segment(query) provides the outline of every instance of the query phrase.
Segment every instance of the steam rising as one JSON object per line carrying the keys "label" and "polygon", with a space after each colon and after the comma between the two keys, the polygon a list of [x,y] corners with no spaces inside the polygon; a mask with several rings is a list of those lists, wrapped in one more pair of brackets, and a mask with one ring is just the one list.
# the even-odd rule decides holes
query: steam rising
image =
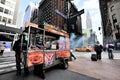
{"label": "steam rising", "polygon": [[70,45],[71,49],[73,49],[77,47],[82,47],[83,45],[82,41],[83,39],[82,38],[84,37],[78,37],[73,33],[71,33],[70,40]]}
{"label": "steam rising", "polygon": [[73,33],[71,33],[70,38],[70,48],[73,49],[77,47],[88,47],[89,46],[94,47],[95,43],[97,40],[97,38],[95,34],[91,34],[91,36],[87,38],[86,36],[82,36],[78,37]]}

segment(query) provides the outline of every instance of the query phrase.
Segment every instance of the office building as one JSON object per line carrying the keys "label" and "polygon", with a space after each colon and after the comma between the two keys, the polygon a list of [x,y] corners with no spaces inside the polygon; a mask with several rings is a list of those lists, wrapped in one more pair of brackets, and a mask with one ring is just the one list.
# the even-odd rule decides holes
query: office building
{"label": "office building", "polygon": [[21,32],[20,27],[19,28],[16,24],[18,11],[20,2],[20,0],[0,0],[0,43],[1,45],[2,41],[6,42],[6,46],[5,51],[10,51],[12,40],[13,42],[14,36],[16,33],[20,33]]}
{"label": "office building", "polygon": [[120,0],[99,0],[100,4],[100,7],[102,19],[103,34],[104,39],[103,37],[103,41],[105,46],[107,43],[114,43],[116,48],[116,49],[120,49],[120,31],[119,33],[120,29],[120,7],[119,3],[120,5]]}
{"label": "office building", "polygon": [[20,0],[0,0],[0,24],[16,24],[17,16],[19,6],[20,2]]}
{"label": "office building", "polygon": [[[73,32],[74,33],[82,35],[80,34],[82,34],[81,17],[80,15],[69,20],[69,23],[67,22],[68,20],[65,18],[69,16],[67,15],[71,16],[78,13],[78,11],[76,7],[73,3],[70,2],[71,8],[70,6],[70,10],[69,10],[68,9],[68,5],[66,1],[67,0],[43,0],[39,3],[39,7],[38,18],[39,16],[38,20],[38,24],[44,24],[44,22],[54,25],[56,27],[60,27],[58,28],[63,29],[65,30],[69,33]],[[59,15],[56,11],[56,10],[59,11]],[[68,10],[69,12],[69,13],[68,15]],[[76,24],[77,23],[79,24]]]}

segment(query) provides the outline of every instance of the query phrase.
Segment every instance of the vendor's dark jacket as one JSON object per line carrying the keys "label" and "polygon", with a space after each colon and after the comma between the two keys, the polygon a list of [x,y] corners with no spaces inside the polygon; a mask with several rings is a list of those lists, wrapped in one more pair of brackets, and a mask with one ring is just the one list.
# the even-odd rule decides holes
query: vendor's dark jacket
{"label": "vendor's dark jacket", "polygon": [[[27,41],[23,40],[22,47],[21,46],[21,39],[17,39],[19,40],[15,41],[13,48],[14,51],[18,53],[22,52],[20,51],[22,50],[26,50],[27,48]],[[22,48],[22,49],[21,50],[21,48]]]}

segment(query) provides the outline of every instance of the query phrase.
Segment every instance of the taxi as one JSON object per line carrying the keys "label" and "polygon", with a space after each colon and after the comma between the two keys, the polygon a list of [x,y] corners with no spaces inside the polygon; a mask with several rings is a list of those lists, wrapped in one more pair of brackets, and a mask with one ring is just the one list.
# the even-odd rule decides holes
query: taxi
{"label": "taxi", "polygon": [[93,47],[79,47],[75,48],[75,51],[87,52],[91,52],[95,50],[94,49]]}

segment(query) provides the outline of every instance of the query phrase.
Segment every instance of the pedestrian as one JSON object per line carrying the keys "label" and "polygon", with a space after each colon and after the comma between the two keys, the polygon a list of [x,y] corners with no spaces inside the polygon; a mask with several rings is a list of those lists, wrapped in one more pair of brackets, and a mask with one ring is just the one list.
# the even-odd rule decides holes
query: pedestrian
{"label": "pedestrian", "polygon": [[[19,39],[16,41],[15,42],[13,46],[13,50],[15,51],[16,65],[16,69],[17,69],[16,75],[21,75],[21,65],[20,64],[22,60],[21,58],[21,54],[23,50],[27,50],[27,41],[25,40],[29,40],[25,37],[27,36],[23,34],[21,35],[20,35]],[[29,71],[27,67],[26,66],[26,60],[24,63],[24,72],[25,74],[29,74]],[[27,53],[22,53],[25,55]],[[21,48],[22,48],[22,49],[21,50]],[[25,60],[25,59],[24,58],[24,60]]]}
{"label": "pedestrian", "polygon": [[108,50],[107,48],[108,54],[109,59],[113,59],[114,55],[113,57],[113,53],[114,45],[112,44],[108,44]]}
{"label": "pedestrian", "polygon": [[76,59],[76,58],[73,54],[72,52],[74,51],[70,50],[70,61],[72,61],[72,56],[74,59],[75,61]]}
{"label": "pedestrian", "polygon": [[103,47],[99,42],[98,40],[97,43],[94,48],[95,51],[97,55],[97,59],[101,60],[101,55],[103,48]]}
{"label": "pedestrian", "polygon": [[5,44],[7,43],[3,42],[0,46],[0,54],[2,57],[5,49]]}

